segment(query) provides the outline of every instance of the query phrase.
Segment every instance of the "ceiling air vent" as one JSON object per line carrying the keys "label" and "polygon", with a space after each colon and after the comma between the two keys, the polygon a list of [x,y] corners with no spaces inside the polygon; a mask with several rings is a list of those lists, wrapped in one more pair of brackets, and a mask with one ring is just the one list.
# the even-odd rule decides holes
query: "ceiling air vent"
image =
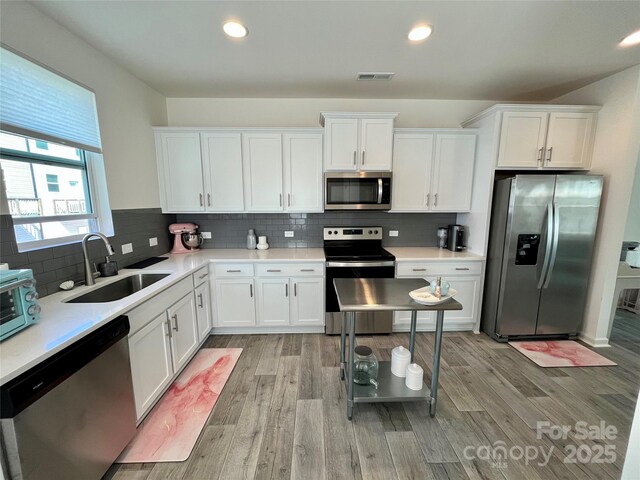
{"label": "ceiling air vent", "polygon": [[357,80],[362,81],[386,81],[391,80],[394,75],[394,72],[359,72],[357,75]]}

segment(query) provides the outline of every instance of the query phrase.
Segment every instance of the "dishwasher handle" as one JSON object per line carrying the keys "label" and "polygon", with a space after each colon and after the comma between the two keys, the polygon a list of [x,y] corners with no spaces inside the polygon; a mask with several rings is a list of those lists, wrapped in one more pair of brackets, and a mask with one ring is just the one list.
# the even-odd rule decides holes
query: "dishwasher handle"
{"label": "dishwasher handle", "polygon": [[89,334],[0,387],[0,418],[13,418],[40,398],[70,377],[118,342],[124,339],[125,341],[130,329],[128,316],[119,316],[104,326]]}

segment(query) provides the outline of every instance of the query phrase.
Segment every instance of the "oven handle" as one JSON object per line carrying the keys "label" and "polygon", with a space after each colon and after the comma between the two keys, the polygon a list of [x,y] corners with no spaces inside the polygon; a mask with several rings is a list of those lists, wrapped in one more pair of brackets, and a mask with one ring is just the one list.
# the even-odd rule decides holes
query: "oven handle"
{"label": "oven handle", "polygon": [[33,281],[34,280],[28,279],[21,279],[23,280],[19,280],[12,282],[7,283],[0,286],[0,293],[4,293],[10,290],[20,287]]}
{"label": "oven handle", "polygon": [[378,178],[378,199],[377,203],[380,204],[382,203],[383,191],[383,182],[382,178]]}
{"label": "oven handle", "polygon": [[395,266],[395,261],[366,262],[333,262],[331,261],[326,263],[326,267],[378,267]]}

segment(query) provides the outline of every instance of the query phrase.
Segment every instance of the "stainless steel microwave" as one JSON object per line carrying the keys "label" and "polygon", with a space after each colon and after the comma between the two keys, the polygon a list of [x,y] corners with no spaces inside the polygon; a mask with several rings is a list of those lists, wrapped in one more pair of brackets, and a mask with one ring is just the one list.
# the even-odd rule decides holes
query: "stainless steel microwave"
{"label": "stainless steel microwave", "polygon": [[325,210],[389,210],[391,206],[391,172],[327,172],[325,176]]}

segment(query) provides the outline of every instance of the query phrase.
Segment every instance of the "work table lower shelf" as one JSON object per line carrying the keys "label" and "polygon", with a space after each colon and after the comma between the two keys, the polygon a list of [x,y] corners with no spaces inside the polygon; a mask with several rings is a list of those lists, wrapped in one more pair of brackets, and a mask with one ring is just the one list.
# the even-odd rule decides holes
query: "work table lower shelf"
{"label": "work table lower shelf", "polygon": [[[372,385],[368,385],[353,384],[353,399],[354,403],[395,402],[421,401],[430,399],[430,391],[423,381],[422,389],[417,391],[407,387],[405,383],[405,378],[399,377],[395,375],[391,372],[391,362],[387,361],[379,362],[378,378],[377,380],[379,384],[377,389]],[[348,379],[348,365],[347,363],[345,375]],[[345,382],[345,388],[348,394],[348,382]]]}

